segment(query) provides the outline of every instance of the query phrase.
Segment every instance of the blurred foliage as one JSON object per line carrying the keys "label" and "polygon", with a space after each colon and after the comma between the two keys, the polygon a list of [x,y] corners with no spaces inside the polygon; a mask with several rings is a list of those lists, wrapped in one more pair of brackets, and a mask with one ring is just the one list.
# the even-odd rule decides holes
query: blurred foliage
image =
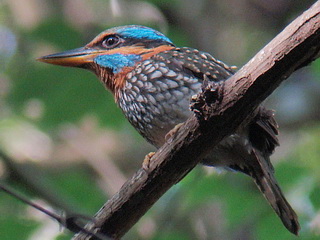
{"label": "blurred foliage", "polygon": [[[141,164],[144,155],[152,149],[133,129],[127,122],[111,96],[93,74],[79,69],[71,69],[46,65],[34,60],[43,55],[82,46],[103,29],[122,24],[142,24],[154,27],[164,32],[179,46],[190,46],[210,52],[216,57],[228,63],[241,66],[293,19],[314,2],[310,0],[300,1],[282,0],[235,0],[225,1],[199,0],[196,5],[193,0],[153,1],[121,0],[109,1],[95,0],[91,1],[79,0],[5,0],[0,3],[0,150],[10,156],[10,161],[0,160],[0,173],[1,183],[5,183],[49,209],[72,211],[92,216],[102,205]],[[185,239],[297,239],[286,230],[248,177],[242,175],[224,172],[219,174],[211,169],[198,166],[180,183],[167,192],[123,239]],[[286,195],[299,216],[302,228],[299,240],[319,239],[320,235],[320,126],[319,122],[320,116],[320,60],[294,75],[270,97],[269,106],[277,110],[281,131],[281,147],[277,148],[273,161],[276,169],[276,176]],[[70,239],[72,233],[60,231],[59,225],[36,211],[0,191],[0,239]]]}

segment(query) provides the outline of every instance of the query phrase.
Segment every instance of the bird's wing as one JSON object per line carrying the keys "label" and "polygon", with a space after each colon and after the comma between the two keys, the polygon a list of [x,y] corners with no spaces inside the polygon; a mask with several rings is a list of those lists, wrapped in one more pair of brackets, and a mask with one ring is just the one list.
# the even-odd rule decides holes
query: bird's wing
{"label": "bird's wing", "polygon": [[184,47],[182,48],[177,48],[164,52],[160,53],[159,55],[168,61],[168,66],[173,68],[177,68],[184,71],[186,73],[190,74],[190,77],[195,77],[202,81],[206,78],[212,81],[216,81],[217,82],[225,80],[229,77],[235,73],[235,67],[231,67],[218,60],[213,57],[208,53],[204,52],[191,48]]}

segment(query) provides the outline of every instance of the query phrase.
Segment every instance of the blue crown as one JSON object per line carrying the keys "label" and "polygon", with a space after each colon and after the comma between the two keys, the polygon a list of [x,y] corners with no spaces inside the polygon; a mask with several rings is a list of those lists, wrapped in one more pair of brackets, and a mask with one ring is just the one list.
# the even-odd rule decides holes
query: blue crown
{"label": "blue crown", "polygon": [[110,31],[112,31],[121,35],[124,37],[140,39],[160,40],[167,42],[172,43],[172,41],[164,35],[161,33],[155,30],[144,26],[136,25],[128,25],[126,26],[118,27],[110,29]]}

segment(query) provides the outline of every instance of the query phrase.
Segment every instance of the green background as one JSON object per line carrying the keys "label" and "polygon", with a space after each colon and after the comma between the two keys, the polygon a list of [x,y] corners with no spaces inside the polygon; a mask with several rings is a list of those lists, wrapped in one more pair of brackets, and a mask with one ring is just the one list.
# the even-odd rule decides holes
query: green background
{"label": "green background", "polygon": [[[290,22],[310,6],[314,1],[269,0],[213,1],[208,0],[190,1],[175,0],[171,1],[126,1],[78,0],[74,1],[42,0],[3,0],[0,4],[0,153],[6,154],[10,158],[0,158],[0,181],[37,203],[60,214],[63,210],[91,216],[99,209],[140,166],[145,155],[155,149],[142,139],[128,123],[114,102],[112,95],[106,90],[93,74],[84,70],[51,66],[35,61],[37,57],[82,46],[103,30],[114,26],[128,24],[140,24],[154,27],[163,32],[178,46],[189,46],[212,53],[216,57],[231,65],[242,66]],[[217,171],[199,165],[184,179],[164,195],[142,219],[127,234],[124,239],[273,239],[298,239],[287,231],[259,192],[250,178],[243,175]],[[299,216],[301,226],[300,239],[320,239],[320,107],[320,64],[319,60],[294,74],[272,94],[266,102],[267,106],[276,110],[276,117],[280,126],[280,146],[272,158],[276,171],[276,176],[286,196]],[[70,239],[71,233],[62,230],[56,222],[0,191],[0,236],[1,240],[22,239]]]}

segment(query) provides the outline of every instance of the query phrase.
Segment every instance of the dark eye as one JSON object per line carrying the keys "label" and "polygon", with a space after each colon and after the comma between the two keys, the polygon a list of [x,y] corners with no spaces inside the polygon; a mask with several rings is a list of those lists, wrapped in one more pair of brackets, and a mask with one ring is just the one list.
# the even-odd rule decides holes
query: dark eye
{"label": "dark eye", "polygon": [[117,46],[120,42],[120,40],[118,36],[109,36],[105,38],[102,43],[102,46],[106,48],[109,48]]}

